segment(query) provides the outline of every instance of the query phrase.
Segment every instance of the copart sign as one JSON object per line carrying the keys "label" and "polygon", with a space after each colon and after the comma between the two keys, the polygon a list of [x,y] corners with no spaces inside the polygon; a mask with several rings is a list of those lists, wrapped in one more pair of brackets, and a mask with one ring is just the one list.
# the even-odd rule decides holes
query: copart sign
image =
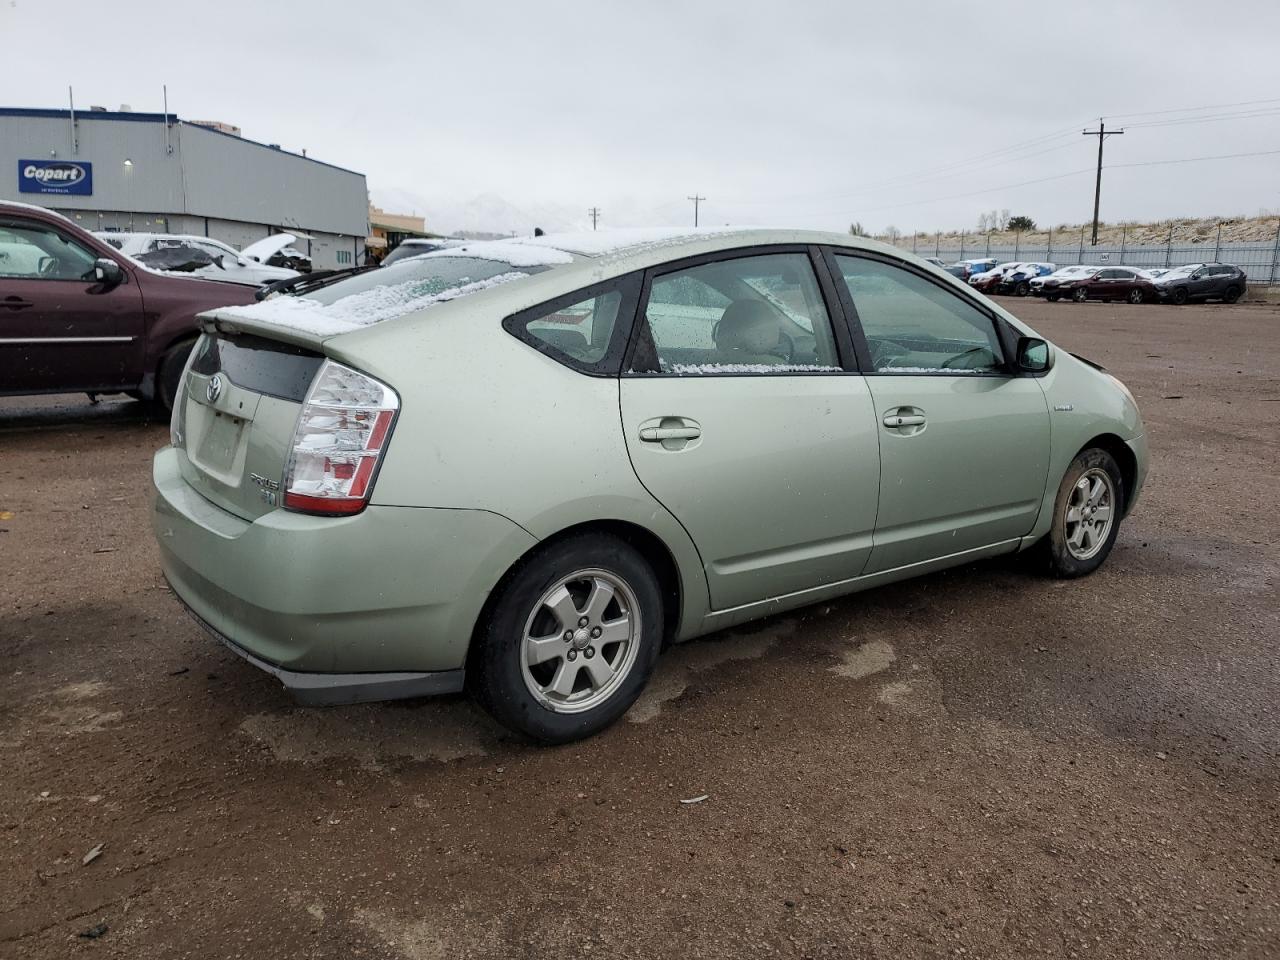
{"label": "copart sign", "polygon": [[92,195],[92,162],[19,159],[18,164],[19,193],[78,195]]}

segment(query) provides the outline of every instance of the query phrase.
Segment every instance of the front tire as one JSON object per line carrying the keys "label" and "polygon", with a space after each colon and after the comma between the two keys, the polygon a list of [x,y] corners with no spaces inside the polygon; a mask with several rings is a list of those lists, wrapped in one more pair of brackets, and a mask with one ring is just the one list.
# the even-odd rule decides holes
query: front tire
{"label": "front tire", "polygon": [[533,739],[546,743],[566,743],[593,735],[619,719],[634,702],[649,679],[661,647],[664,621],[663,598],[657,578],[644,558],[625,542],[607,534],[573,535],[530,556],[502,584],[477,638],[478,646],[469,664],[468,682],[480,703],[502,724]]}
{"label": "front tire", "polygon": [[1060,294],[1047,294],[1046,299],[1050,302],[1057,302],[1060,298]]}
{"label": "front tire", "polygon": [[1031,292],[1029,283],[1022,281],[1017,284],[1014,291],[1015,296],[1020,297],[1027,297]]}
{"label": "front tire", "polygon": [[1083,303],[1089,298],[1086,290],[1082,288],[1077,288],[1072,295],[1073,300],[1078,303]]}
{"label": "front tire", "polygon": [[1090,574],[1105,562],[1117,538],[1125,495],[1123,478],[1115,459],[1101,448],[1090,448],[1077,455],[1065,473],[1055,499],[1052,526],[1040,546],[1050,575],[1061,578],[1075,578]]}
{"label": "front tire", "polygon": [[1189,296],[1187,290],[1184,288],[1176,288],[1171,295],[1172,302],[1176,305],[1184,305],[1188,302]]}

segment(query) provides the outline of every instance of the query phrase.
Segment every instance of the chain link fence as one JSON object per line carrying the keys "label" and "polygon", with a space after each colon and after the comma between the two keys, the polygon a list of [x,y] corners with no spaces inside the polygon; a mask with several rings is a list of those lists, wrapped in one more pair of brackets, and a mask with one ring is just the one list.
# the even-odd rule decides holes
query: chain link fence
{"label": "chain link fence", "polygon": [[922,256],[939,258],[948,264],[959,260],[991,257],[1001,261],[1049,262],[1059,267],[1079,264],[1125,266],[1145,269],[1174,267],[1185,264],[1214,261],[1233,264],[1245,271],[1248,284],[1275,285],[1280,282],[1280,230],[1278,226],[1276,236],[1272,241],[1175,243],[1173,235],[1164,243],[1089,245],[1087,232],[1038,233],[1026,243],[1017,240],[1012,244],[992,244],[988,236],[975,234],[971,242],[964,237],[958,245],[952,237],[945,245],[939,237],[918,236],[897,238],[896,245]]}

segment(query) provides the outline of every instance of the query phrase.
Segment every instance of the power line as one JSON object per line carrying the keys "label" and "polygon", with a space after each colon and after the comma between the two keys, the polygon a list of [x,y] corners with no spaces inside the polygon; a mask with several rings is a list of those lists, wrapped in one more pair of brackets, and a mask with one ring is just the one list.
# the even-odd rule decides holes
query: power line
{"label": "power line", "polygon": [[1091,245],[1097,245],[1097,238],[1101,183],[1103,164],[1103,144],[1107,136],[1124,134],[1124,129],[1107,132],[1102,117],[1099,122],[1099,129],[1095,131],[1086,130],[1082,131],[1082,135],[1098,137],[1098,149]]}
{"label": "power line", "polygon": [[1237,120],[1261,118],[1280,115],[1280,108],[1270,108],[1251,111],[1206,116],[1177,118],[1164,120],[1130,123],[1128,128],[1145,128]]}
{"label": "power line", "polygon": [[1107,169],[1176,164],[1264,156],[1280,154],[1280,148],[1275,150],[1259,151],[1232,154],[1162,160],[1123,163],[1107,165]]}
{"label": "power line", "polygon": [[1214,110],[1262,104],[1280,103],[1280,98],[1269,98],[1266,99],[1192,107],[1177,108],[1126,114],[1116,114],[1108,115],[1112,119],[1126,119],[1137,117],[1164,115],[1176,113],[1191,113],[1209,110]]}
{"label": "power line", "polygon": [[706,197],[697,195],[693,195],[686,198],[694,203],[694,226],[697,227],[699,220],[699,205],[707,199]]}
{"label": "power line", "polygon": [[591,218],[593,231],[597,229],[597,222],[601,212],[598,207],[592,206],[594,207],[589,208],[588,212]]}

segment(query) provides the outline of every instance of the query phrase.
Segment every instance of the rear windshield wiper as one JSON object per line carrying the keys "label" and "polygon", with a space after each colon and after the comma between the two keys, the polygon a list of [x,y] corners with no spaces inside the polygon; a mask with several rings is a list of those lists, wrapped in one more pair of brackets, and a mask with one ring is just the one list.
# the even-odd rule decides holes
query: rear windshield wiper
{"label": "rear windshield wiper", "polygon": [[377,268],[374,264],[335,270],[316,271],[273,282],[260,288],[255,296],[260,301],[268,296],[274,294],[301,295],[324,287],[339,280]]}

